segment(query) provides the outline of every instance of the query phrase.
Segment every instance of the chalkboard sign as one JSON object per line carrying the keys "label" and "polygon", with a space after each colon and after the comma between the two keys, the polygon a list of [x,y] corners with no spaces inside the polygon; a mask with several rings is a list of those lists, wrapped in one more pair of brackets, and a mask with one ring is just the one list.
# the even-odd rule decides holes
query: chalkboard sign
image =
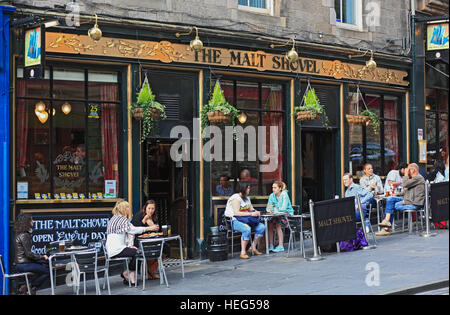
{"label": "chalkboard sign", "polygon": [[32,238],[33,243],[32,248],[33,253],[42,255],[46,253],[49,243],[62,240],[68,240],[73,241],[73,245],[80,246],[86,246],[91,242],[98,242],[102,240],[106,240],[106,230],[109,219],[111,216],[111,212],[104,212],[102,213],[91,213],[43,214],[33,214],[32,216],[34,223]]}
{"label": "chalkboard sign", "polygon": [[335,242],[342,241],[351,240],[355,238],[356,234],[355,207],[355,197],[348,197],[350,198],[335,199],[317,202],[314,205],[314,215],[317,241],[319,246],[323,246],[335,243]]}

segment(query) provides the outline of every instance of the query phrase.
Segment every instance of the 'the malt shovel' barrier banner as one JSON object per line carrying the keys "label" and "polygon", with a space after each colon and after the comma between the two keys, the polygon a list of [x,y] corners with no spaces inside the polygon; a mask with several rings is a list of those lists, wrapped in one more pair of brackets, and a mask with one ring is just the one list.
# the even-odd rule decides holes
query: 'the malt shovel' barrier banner
{"label": "'the malt shovel' barrier banner", "polygon": [[442,221],[449,220],[449,182],[444,182],[442,183],[431,184],[431,204],[432,222],[438,222]]}
{"label": "'the malt shovel' barrier banner", "polygon": [[337,199],[322,201],[314,203],[314,211],[317,243],[319,247],[335,243],[341,241],[345,241],[355,239],[356,235],[355,210],[355,197],[348,197],[350,198]]}

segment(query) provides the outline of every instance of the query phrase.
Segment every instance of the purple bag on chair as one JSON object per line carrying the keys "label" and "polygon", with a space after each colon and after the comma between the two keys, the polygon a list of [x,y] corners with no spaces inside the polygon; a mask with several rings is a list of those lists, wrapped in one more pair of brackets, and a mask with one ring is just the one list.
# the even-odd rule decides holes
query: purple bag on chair
{"label": "purple bag on chair", "polygon": [[340,247],[340,251],[345,252],[361,249],[363,247],[367,246],[368,244],[363,232],[361,229],[358,229],[356,235],[356,239],[347,241],[341,241],[339,245]]}

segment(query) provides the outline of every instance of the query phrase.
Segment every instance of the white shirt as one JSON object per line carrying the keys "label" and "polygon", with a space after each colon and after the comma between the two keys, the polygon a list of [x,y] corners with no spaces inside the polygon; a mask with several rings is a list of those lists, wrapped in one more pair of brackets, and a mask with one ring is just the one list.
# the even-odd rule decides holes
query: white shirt
{"label": "white shirt", "polygon": [[384,189],[384,191],[389,191],[389,181],[400,182],[402,181],[402,177],[400,175],[398,170],[391,170],[386,177]]}
{"label": "white shirt", "polygon": [[251,203],[249,198],[245,201],[242,199],[239,193],[235,193],[237,194],[234,194],[228,199],[224,214],[226,217],[230,217],[233,218],[234,216],[234,212],[231,202],[236,199],[240,201],[240,211],[248,211],[245,209],[250,209],[251,207]]}
{"label": "white shirt", "polygon": [[108,223],[107,232],[106,249],[110,258],[115,256],[122,252],[127,246],[127,235],[133,234],[132,235],[144,233],[147,227],[136,227],[131,224],[127,219],[119,215],[114,215]]}

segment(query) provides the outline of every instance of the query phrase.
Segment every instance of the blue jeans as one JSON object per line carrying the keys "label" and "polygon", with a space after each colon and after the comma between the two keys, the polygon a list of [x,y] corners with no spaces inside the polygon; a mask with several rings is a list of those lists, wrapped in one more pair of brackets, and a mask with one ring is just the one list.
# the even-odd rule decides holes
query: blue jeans
{"label": "blue jeans", "polygon": [[386,202],[385,213],[387,213],[391,214],[390,222],[392,225],[393,221],[393,215],[396,210],[398,211],[411,210],[417,210],[421,208],[421,207],[416,205],[410,204],[403,204],[403,198],[395,196],[390,196],[392,197],[387,198]]}
{"label": "blue jeans", "polygon": [[[248,225],[241,222],[235,219],[233,221],[232,219],[232,224],[233,230],[237,231],[241,233],[242,233],[241,240],[247,241],[250,240],[252,228]],[[263,223],[259,223],[255,228],[253,228],[256,237],[262,237],[265,231],[265,226]]]}
{"label": "blue jeans", "polygon": [[35,274],[36,276],[31,282],[31,286],[34,287],[39,288],[50,276],[49,272],[49,268],[41,264],[37,263],[25,263],[21,264],[17,264],[16,267],[17,271],[21,273],[27,272],[31,272]]}
{"label": "blue jeans", "polygon": [[[367,213],[370,205],[373,199],[370,199],[369,201],[363,204],[362,205],[362,212],[365,219],[364,220],[365,226],[368,227],[370,226],[370,223],[368,219]],[[355,219],[357,222],[361,221],[360,212],[357,210],[355,210]],[[356,203],[355,206],[356,208]]]}

